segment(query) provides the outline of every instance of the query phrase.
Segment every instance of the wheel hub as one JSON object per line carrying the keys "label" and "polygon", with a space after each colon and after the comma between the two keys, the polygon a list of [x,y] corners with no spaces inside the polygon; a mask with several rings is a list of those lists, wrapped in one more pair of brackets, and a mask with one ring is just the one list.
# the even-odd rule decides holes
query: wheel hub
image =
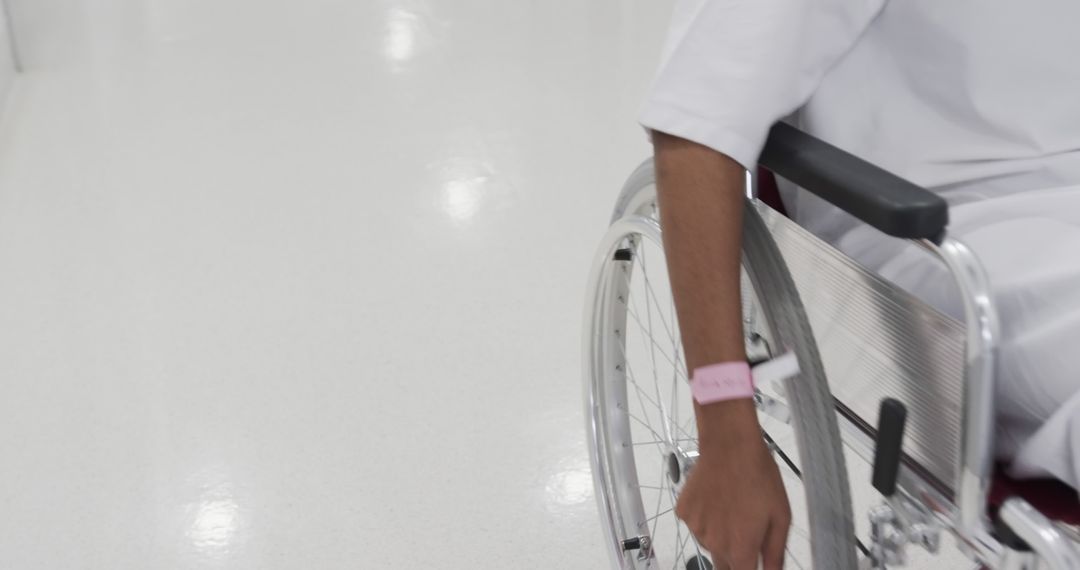
{"label": "wheel hub", "polygon": [[698,451],[685,451],[677,447],[668,452],[665,459],[667,476],[672,486],[676,491],[680,490],[685,483],[686,479],[698,456]]}
{"label": "wheel hub", "polygon": [[682,468],[679,456],[676,452],[670,452],[667,457],[667,471],[669,479],[673,485],[678,486],[682,478]]}

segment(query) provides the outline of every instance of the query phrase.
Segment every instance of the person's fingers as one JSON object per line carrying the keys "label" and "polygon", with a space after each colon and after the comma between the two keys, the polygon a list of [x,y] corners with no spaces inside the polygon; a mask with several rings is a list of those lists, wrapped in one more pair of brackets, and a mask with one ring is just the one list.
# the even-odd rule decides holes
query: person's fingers
{"label": "person's fingers", "polygon": [[733,567],[727,559],[711,553],[712,557],[712,561],[714,566],[714,570],[731,570]]}
{"label": "person's fingers", "polygon": [[692,511],[686,501],[682,497],[676,502],[675,513],[677,518],[685,522],[689,527]]}
{"label": "person's fingers", "polygon": [[695,534],[699,546],[706,551],[710,553],[715,557],[719,557],[722,559],[726,553],[722,542],[718,536],[711,536],[705,533]]}
{"label": "person's fingers", "polygon": [[781,570],[783,569],[789,525],[786,520],[774,521],[770,525],[765,538],[762,553],[763,570]]}
{"label": "person's fingers", "polygon": [[704,543],[699,544],[703,550],[707,552],[713,564],[715,570],[731,570],[733,567],[730,561],[729,553],[726,548],[716,545],[710,547]]}
{"label": "person's fingers", "polygon": [[760,541],[747,542],[749,541],[742,541],[733,545],[729,554],[729,565],[731,570],[757,570],[757,563],[759,559],[761,545]]}
{"label": "person's fingers", "polygon": [[699,543],[707,537],[706,531],[707,531],[705,518],[699,513],[689,513],[686,517],[681,519],[686,527],[697,540]]}
{"label": "person's fingers", "polygon": [[688,522],[687,528],[693,536],[693,540],[701,551],[717,554],[724,552],[720,547],[720,544],[715,537],[710,536],[703,525],[690,525]]}
{"label": "person's fingers", "polygon": [[754,555],[741,554],[736,557],[734,556],[730,559],[729,566],[729,570],[757,570],[757,563],[758,557]]}

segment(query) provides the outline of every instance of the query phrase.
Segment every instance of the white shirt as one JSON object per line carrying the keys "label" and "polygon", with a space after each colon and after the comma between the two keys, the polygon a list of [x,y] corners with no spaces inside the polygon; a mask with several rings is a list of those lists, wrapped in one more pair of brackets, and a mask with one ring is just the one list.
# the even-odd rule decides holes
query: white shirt
{"label": "white shirt", "polygon": [[[1080,488],[1080,370],[1075,356],[1080,329],[1080,116],[1080,1],[1063,0],[678,0],[660,69],[641,116],[643,126],[694,141],[726,154],[749,168],[755,165],[771,124],[790,116],[802,129],[913,182],[941,193],[950,202],[950,234],[966,241],[979,256],[988,273],[1002,322],[1002,343],[997,374],[1001,420],[997,449],[1018,475],[1053,475]],[[961,313],[957,302],[941,285],[947,278],[915,250],[881,235],[809,193],[782,187],[786,209],[802,224],[872,269],[957,317]]]}
{"label": "white shirt", "polygon": [[[798,110],[796,121],[806,131],[918,184],[940,190],[954,203],[992,195],[1080,182],[1080,37],[1075,28],[1080,19],[1080,3],[1073,0],[770,0],[678,0],[658,76],[641,113],[642,125],[712,147],[750,168],[756,163],[770,125]],[[835,233],[835,222],[817,199],[803,195],[794,202],[784,195],[790,211],[811,229]]]}

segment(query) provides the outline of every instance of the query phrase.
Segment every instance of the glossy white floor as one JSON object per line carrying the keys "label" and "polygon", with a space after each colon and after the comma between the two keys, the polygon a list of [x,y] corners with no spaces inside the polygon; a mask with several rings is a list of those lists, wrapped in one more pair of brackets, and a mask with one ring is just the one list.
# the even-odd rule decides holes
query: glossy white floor
{"label": "glossy white floor", "polygon": [[19,80],[0,137],[0,569],[133,568],[597,568],[603,562],[580,416],[579,326],[588,262],[622,179],[648,151],[633,114],[652,68],[667,9],[649,1],[605,0],[580,4],[482,1],[202,0],[88,2]]}
{"label": "glossy white floor", "polygon": [[648,151],[634,114],[655,63],[669,3],[644,0],[522,3],[474,0],[117,0],[109,3],[70,0],[61,27],[28,55],[0,133],[0,569],[337,568],[602,568],[604,564],[583,436],[580,406],[579,323],[588,261],[621,181]]}

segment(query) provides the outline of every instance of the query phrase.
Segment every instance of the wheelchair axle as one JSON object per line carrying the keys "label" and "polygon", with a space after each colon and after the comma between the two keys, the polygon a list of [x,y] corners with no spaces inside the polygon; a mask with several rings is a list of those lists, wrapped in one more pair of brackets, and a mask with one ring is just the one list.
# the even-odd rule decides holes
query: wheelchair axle
{"label": "wheelchair axle", "polygon": [[698,451],[685,451],[675,446],[666,456],[666,469],[668,478],[671,483],[674,490],[678,492],[685,483],[686,478],[692,469],[699,455]]}

